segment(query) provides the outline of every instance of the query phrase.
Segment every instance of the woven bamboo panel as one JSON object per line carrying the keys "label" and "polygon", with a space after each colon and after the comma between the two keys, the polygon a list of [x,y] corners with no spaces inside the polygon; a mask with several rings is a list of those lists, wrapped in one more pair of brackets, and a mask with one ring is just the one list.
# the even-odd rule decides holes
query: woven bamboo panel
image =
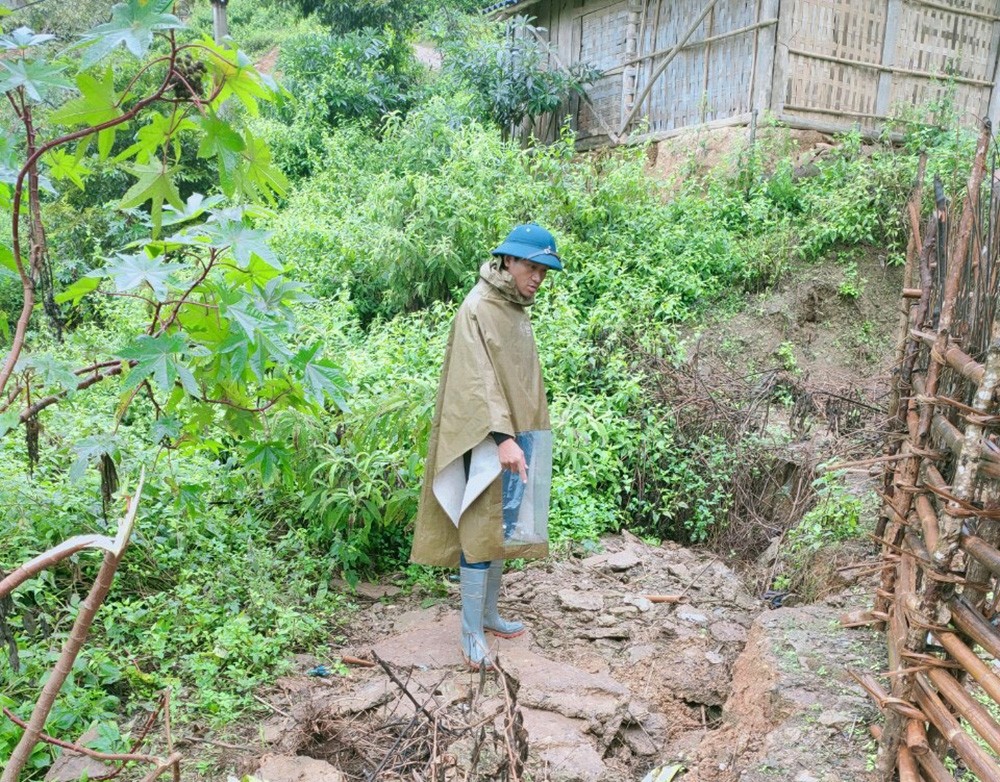
{"label": "woven bamboo panel", "polygon": [[[894,64],[908,69],[935,74],[946,74],[988,81],[992,81],[995,61],[991,62],[992,21],[921,5],[906,3],[904,7],[899,29]],[[948,6],[959,4],[945,2]]]}
{"label": "woven bamboo panel", "polygon": [[892,92],[893,100],[891,112],[893,116],[904,117],[915,109],[919,112],[917,119],[931,122],[934,118],[929,115],[934,106],[945,104],[950,105],[961,123],[971,125],[986,115],[990,96],[990,88],[958,84],[953,85],[923,78],[896,75],[893,81]]}
{"label": "woven bamboo panel", "polygon": [[[586,14],[580,18],[580,49],[574,60],[590,64],[602,70],[608,70],[620,65],[624,59],[627,6],[625,2]],[[604,128],[595,115],[595,111],[609,127],[617,127],[621,119],[622,93],[622,76],[618,73],[603,77],[587,89],[592,106],[581,106],[577,119],[577,129],[581,137],[604,134]]]}
{"label": "woven bamboo panel", "polygon": [[791,35],[788,41],[788,48],[851,60],[876,63],[881,61],[886,11],[886,0],[794,0],[790,8],[782,7],[782,14],[791,13]]}
{"label": "woven bamboo panel", "polygon": [[581,30],[581,42],[579,56],[580,61],[587,62],[600,69],[606,70],[621,64],[625,49],[625,29],[627,13],[627,4],[623,2],[610,7],[585,14],[580,18]]}
{"label": "woven bamboo panel", "polygon": [[[809,56],[789,54],[789,74],[784,103],[798,113],[799,108],[805,109],[816,108],[820,113],[835,112],[842,114],[874,115],[878,81],[878,74],[875,70],[821,60]],[[850,116],[847,124],[853,124],[855,118]]]}
{"label": "woven bamboo panel", "polygon": [[[643,106],[641,116],[649,115],[649,131],[660,132],[749,111],[751,68],[755,30],[706,44],[698,44],[706,39],[746,27],[755,23],[756,3],[752,0],[721,0],[660,77]],[[678,41],[704,7],[702,2],[662,0],[657,20],[658,0],[652,0],[647,6],[640,53],[663,52],[660,56],[647,59],[640,64],[637,76],[636,93],[642,92],[654,67]]]}
{"label": "woven bamboo panel", "polygon": [[784,20],[790,33],[788,39],[789,54],[785,85],[775,85],[784,98],[785,113],[820,123],[837,125],[847,128],[858,125],[866,130],[875,126],[879,71],[869,66],[881,62],[887,9],[884,0],[795,0],[782,8],[782,14],[790,14],[791,18]]}
{"label": "woven bamboo panel", "polygon": [[[605,126],[616,128],[620,122],[621,117],[622,83],[621,74],[601,78],[587,89],[591,106],[580,106],[577,118],[577,129],[579,137],[584,138],[594,135],[606,135]],[[605,125],[602,125],[595,115],[595,111],[604,121]]]}
{"label": "woven bamboo panel", "polygon": [[711,44],[709,56],[708,88],[706,92],[707,115],[705,121],[725,118],[749,112],[752,107],[751,102],[750,87],[756,30],[738,36]]}
{"label": "woven bamboo panel", "polygon": [[1000,16],[1000,9],[996,0],[946,0],[940,4],[953,7],[957,10],[968,11],[995,16]]}

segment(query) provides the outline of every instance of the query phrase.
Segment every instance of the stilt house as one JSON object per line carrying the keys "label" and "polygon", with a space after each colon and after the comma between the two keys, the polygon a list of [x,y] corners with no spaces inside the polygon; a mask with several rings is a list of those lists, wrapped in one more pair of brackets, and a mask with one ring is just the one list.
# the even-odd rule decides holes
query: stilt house
{"label": "stilt house", "polygon": [[549,49],[552,68],[585,61],[602,70],[602,77],[560,111],[538,119],[529,130],[542,139],[553,139],[562,120],[569,115],[582,148],[643,136],[664,138],[690,127],[748,124],[766,111],[789,126],[833,132],[859,127],[867,133],[876,133],[903,107],[925,108],[936,101],[949,100],[963,122],[973,124],[988,116],[997,128],[1000,98],[995,87],[1000,39],[1000,0],[501,0],[491,10],[501,16],[524,15],[533,19]]}

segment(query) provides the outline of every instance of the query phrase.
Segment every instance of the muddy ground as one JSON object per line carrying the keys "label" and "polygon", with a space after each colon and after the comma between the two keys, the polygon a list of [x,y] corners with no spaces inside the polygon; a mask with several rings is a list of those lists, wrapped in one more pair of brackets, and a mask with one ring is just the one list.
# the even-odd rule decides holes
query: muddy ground
{"label": "muddy ground", "polygon": [[[865,780],[872,749],[867,728],[875,711],[848,672],[879,669],[881,642],[871,631],[839,629],[839,614],[868,604],[871,586],[854,581],[857,571],[842,571],[843,589],[820,604],[777,608],[746,590],[740,577],[712,554],[669,544],[653,546],[627,534],[604,539],[604,552],[535,564],[505,576],[501,610],[525,619],[531,630],[519,639],[494,641],[504,675],[471,673],[463,663],[458,646],[457,595],[423,607],[418,596],[400,596],[392,586],[363,585],[358,598],[366,603],[350,626],[351,636],[330,655],[378,662],[370,668],[351,665],[348,675],[322,679],[305,675],[319,660],[300,658],[299,671],[260,696],[272,706],[273,716],[260,727],[258,756],[244,759],[238,770],[274,782],[383,779],[641,780],[647,775],[674,765],[677,779],[695,782],[778,779],[831,782]],[[678,601],[655,602],[666,595]]]}

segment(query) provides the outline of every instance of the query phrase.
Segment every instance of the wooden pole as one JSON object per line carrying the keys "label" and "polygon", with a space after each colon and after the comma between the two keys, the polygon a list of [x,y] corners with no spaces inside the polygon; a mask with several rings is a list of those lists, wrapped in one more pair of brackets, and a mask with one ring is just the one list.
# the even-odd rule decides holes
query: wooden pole
{"label": "wooden pole", "polygon": [[916,720],[909,720],[906,727],[905,736],[905,746],[914,755],[919,755],[924,754],[930,751],[925,728],[923,722]]}
{"label": "wooden pole", "polygon": [[221,44],[224,38],[228,36],[229,32],[228,28],[227,9],[228,0],[212,0],[213,20],[213,33],[215,44]]}
{"label": "wooden pole", "polygon": [[144,480],[144,473],[128,506],[127,512],[119,527],[116,550],[106,550],[100,570],[87,596],[81,604],[72,628],[55,665],[41,692],[25,729],[0,777],[0,782],[17,782],[37,743],[60,690],[70,673],[74,663],[85,641],[97,612],[110,590],[117,570],[131,534],[137,512]]}
{"label": "wooden pole", "polygon": [[962,596],[949,601],[948,606],[952,615],[952,622],[964,633],[995,658],[1000,659],[1000,632],[989,622]]}
{"label": "wooden pole", "polygon": [[[961,501],[970,501],[973,497],[982,460],[982,441],[984,426],[973,417],[968,417],[966,425],[964,439],[957,463],[950,493],[955,498],[946,503],[941,519],[941,534],[932,556],[940,570],[946,570],[959,546],[965,516]],[[983,381],[978,388],[972,407],[981,416],[986,416],[992,411],[994,394],[1000,381],[1000,319],[993,323],[991,344],[984,365]],[[985,544],[976,553],[970,567],[978,579],[985,579],[992,565],[1000,567],[1000,562],[983,562],[989,555],[997,552]],[[930,581],[925,590],[921,608],[924,613],[935,608],[940,599],[940,584]],[[969,582],[966,587],[967,598],[973,606],[986,591],[981,587]],[[957,267],[961,264],[964,255],[959,255],[951,261]],[[991,696],[1000,702],[1000,688]],[[947,340],[948,331],[942,327],[942,332]],[[956,275],[949,274],[949,280]]]}
{"label": "wooden pole", "polygon": [[934,635],[951,656],[971,675],[987,694],[995,701],[1000,703],[1000,678],[993,671],[991,667],[987,665],[954,633],[946,631],[934,631]]}
{"label": "wooden pole", "polygon": [[931,668],[926,674],[938,691],[972,727],[979,736],[996,752],[1000,753],[1000,727],[982,704],[975,700],[964,687],[949,673],[941,669]]}
{"label": "wooden pole", "polygon": [[917,700],[931,722],[949,742],[971,771],[981,780],[1000,780],[1000,768],[962,728],[923,677],[919,676],[917,680],[916,694]]}
{"label": "wooden pole", "polygon": [[651,90],[656,81],[673,60],[718,2],[718,0],[710,0],[698,17],[690,26],[660,64],[652,71],[646,84],[626,116],[617,134],[619,137],[623,135],[638,113],[643,102]]}

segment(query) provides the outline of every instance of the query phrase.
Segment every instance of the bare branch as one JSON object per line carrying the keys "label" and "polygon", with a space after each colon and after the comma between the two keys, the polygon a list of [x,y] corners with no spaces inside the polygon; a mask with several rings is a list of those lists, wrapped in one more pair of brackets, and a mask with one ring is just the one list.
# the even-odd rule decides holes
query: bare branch
{"label": "bare branch", "polygon": [[98,610],[109,592],[123,553],[131,534],[137,512],[145,477],[143,472],[114,542],[114,553],[107,551],[97,577],[87,597],[80,605],[76,620],[58,660],[45,684],[19,742],[12,753],[9,761],[0,778],[0,782],[17,782],[35,746],[39,740],[46,720],[84,642]]}

